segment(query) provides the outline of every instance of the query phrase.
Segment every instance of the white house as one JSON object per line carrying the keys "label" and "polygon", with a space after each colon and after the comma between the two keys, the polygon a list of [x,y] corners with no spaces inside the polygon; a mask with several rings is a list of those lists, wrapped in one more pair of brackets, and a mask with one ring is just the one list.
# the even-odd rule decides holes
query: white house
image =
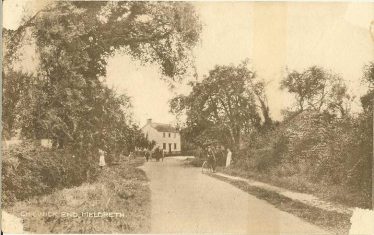
{"label": "white house", "polygon": [[146,138],[150,141],[154,140],[156,142],[156,146],[154,147],[159,147],[168,153],[177,153],[181,151],[181,139],[179,131],[175,128],[169,124],[165,124],[157,123],[152,122],[152,119],[148,119],[146,125],[141,128],[142,132],[145,134]]}

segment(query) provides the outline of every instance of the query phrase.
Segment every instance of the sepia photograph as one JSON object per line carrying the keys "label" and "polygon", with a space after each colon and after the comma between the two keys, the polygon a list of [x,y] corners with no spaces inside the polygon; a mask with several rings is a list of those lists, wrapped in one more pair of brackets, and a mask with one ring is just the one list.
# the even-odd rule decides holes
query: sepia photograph
{"label": "sepia photograph", "polygon": [[315,235],[374,235],[374,132],[374,2],[230,1],[140,1],[2,0],[1,149],[1,232],[6,234],[192,234]]}

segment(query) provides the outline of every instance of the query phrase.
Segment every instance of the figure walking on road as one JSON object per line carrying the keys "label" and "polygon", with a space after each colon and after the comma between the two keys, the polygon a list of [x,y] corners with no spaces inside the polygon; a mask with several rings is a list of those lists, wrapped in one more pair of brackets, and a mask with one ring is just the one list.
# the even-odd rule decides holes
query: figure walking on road
{"label": "figure walking on road", "polygon": [[147,148],[147,150],[145,150],[145,156],[147,163],[149,160],[150,156],[150,152]]}
{"label": "figure walking on road", "polygon": [[157,146],[154,152],[157,163],[160,159],[161,157],[162,159],[162,154],[160,148],[158,147]]}
{"label": "figure walking on road", "polygon": [[210,165],[214,174],[216,171],[216,157],[214,151],[213,151],[211,146],[208,147],[207,157],[209,165],[209,167]]}

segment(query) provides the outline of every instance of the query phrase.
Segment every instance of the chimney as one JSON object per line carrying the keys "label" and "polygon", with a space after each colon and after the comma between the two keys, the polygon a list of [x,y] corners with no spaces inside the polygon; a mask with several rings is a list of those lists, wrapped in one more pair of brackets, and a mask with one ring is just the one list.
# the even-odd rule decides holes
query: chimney
{"label": "chimney", "polygon": [[152,124],[152,119],[150,118],[148,119],[147,120],[147,124]]}

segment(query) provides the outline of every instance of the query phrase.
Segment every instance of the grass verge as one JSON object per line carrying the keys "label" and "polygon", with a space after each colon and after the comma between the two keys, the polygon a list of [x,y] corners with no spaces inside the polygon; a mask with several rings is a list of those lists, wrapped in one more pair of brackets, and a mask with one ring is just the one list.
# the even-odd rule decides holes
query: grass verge
{"label": "grass verge", "polygon": [[305,204],[291,199],[287,197],[281,195],[275,192],[268,191],[258,187],[248,185],[246,182],[241,181],[233,180],[214,174],[210,174],[211,176],[221,180],[229,183],[239,188],[244,191],[249,193],[255,196],[260,199],[264,200],[273,205],[277,208],[281,210],[295,215],[301,218],[310,223],[318,226],[328,231],[339,235],[348,234],[350,226],[350,221],[351,215],[328,211],[324,210],[311,206]]}
{"label": "grass verge", "polygon": [[144,172],[137,167],[143,164],[144,160],[139,158],[129,162],[125,161],[121,162],[117,165],[105,168],[101,171],[96,181],[92,183],[85,183],[80,186],[56,191],[51,194],[42,196],[34,197],[25,201],[17,202],[11,207],[7,208],[7,212],[22,218],[24,222],[25,231],[36,233],[145,233],[149,231],[150,227],[150,190],[148,184],[148,180]]}
{"label": "grass verge", "polygon": [[243,177],[241,178],[251,179],[287,189],[298,192],[304,193],[308,193],[314,195],[323,200],[329,201],[333,203],[341,204],[347,207],[354,207],[367,208],[367,200],[364,200],[365,196],[362,192],[352,190],[348,190],[340,185],[330,185],[319,183],[314,183],[304,175],[295,175],[287,177],[283,176],[275,172],[270,171],[265,173],[260,172],[241,169],[236,166],[231,166],[227,168],[219,167],[219,171],[229,175]]}

